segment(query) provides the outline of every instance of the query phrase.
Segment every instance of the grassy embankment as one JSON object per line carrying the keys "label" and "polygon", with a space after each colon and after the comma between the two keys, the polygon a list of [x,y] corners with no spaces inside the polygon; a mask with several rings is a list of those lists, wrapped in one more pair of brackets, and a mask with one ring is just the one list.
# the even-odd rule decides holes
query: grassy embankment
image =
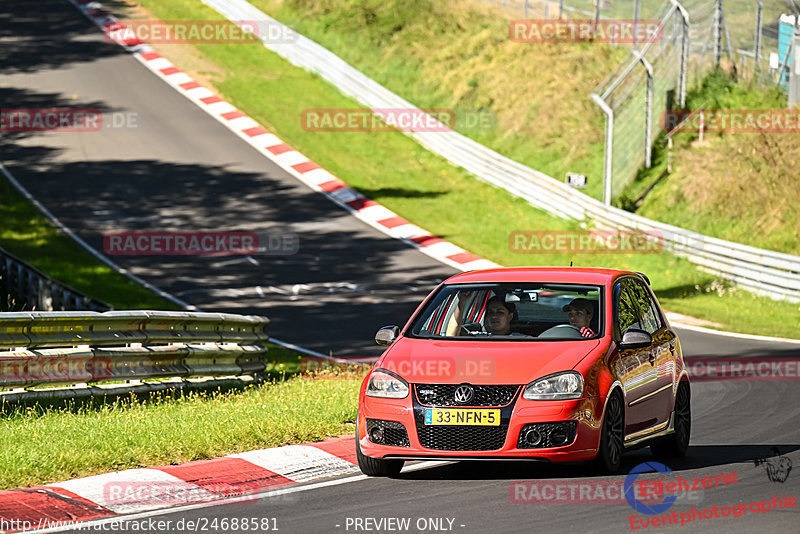
{"label": "grassy embankment", "polygon": [[[796,177],[796,163],[800,158],[800,148],[796,131],[789,133],[706,133],[701,144],[697,133],[683,133],[675,136],[673,151],[673,171],[660,180],[667,167],[667,148],[663,137],[655,144],[655,166],[639,175],[628,193],[630,198],[639,198],[646,188],[656,184],[640,203],[637,212],[646,217],[665,221],[709,235],[767,249],[800,255],[800,182]],[[781,110],[787,108],[786,94],[778,88],[756,88],[734,83],[726,73],[717,72],[687,94],[688,109],[704,108],[712,112],[720,110]]]}
{"label": "grassy embankment", "polygon": [[[567,172],[580,172],[590,177],[586,193],[598,199],[602,197],[603,132],[604,118],[587,96],[624,56],[627,49],[595,44],[520,44],[508,40],[508,20],[517,16],[479,3],[447,2],[360,1],[347,4],[334,0],[255,0],[251,3],[315,40],[396,93],[424,108],[467,108],[494,112],[498,127],[488,131],[463,133],[505,155],[561,180]],[[800,197],[800,185],[792,173],[800,152],[794,133],[717,135],[701,148],[694,149],[683,141],[674,154],[677,166],[674,172],[641,207],[639,214],[724,239],[793,254],[800,254],[800,204],[791,200]],[[693,110],[706,103],[709,109],[784,109],[787,105],[785,93],[774,88],[762,89],[713,76],[688,94],[687,106]],[[752,20],[730,23],[734,39],[752,40]],[[662,166],[656,166],[642,177],[646,188],[666,165],[665,158]],[[636,199],[643,187],[637,183],[620,196]],[[749,11],[733,7],[729,19],[736,22]],[[766,1],[766,13],[779,12],[780,0]]]}

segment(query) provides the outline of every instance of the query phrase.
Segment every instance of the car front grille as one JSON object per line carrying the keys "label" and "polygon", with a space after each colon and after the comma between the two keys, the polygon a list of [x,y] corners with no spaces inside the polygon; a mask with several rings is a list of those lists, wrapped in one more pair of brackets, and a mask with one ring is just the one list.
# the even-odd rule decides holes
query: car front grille
{"label": "car front grille", "polygon": [[[474,397],[467,405],[472,406],[487,406],[502,407],[511,403],[520,387],[519,385],[473,385]],[[446,407],[463,405],[456,402],[454,396],[458,384],[415,384],[415,390],[417,398],[422,405]]]}
{"label": "car front grille", "polygon": [[504,425],[493,427],[471,426],[424,426],[417,425],[417,431],[420,442],[423,447],[436,450],[471,451],[484,451],[501,449],[504,444],[508,427]]}

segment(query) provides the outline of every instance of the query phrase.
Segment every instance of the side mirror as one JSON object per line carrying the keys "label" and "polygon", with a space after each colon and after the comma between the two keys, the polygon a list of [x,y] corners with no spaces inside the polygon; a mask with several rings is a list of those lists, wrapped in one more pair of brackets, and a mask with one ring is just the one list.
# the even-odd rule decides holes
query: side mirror
{"label": "side mirror", "polygon": [[395,341],[399,334],[399,327],[395,325],[389,325],[391,326],[386,326],[379,329],[375,336],[375,340],[377,344],[382,345],[389,345]]}
{"label": "side mirror", "polygon": [[619,344],[619,348],[622,350],[632,349],[650,347],[653,343],[653,338],[649,333],[641,329],[629,328],[623,334],[622,339]]}

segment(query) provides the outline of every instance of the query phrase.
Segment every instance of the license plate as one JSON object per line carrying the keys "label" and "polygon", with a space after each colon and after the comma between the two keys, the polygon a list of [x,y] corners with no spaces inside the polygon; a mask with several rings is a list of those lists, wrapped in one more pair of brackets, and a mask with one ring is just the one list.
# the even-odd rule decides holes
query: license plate
{"label": "license plate", "polygon": [[471,409],[449,408],[426,408],[425,413],[425,425],[448,425],[481,426],[500,426],[500,409]]}

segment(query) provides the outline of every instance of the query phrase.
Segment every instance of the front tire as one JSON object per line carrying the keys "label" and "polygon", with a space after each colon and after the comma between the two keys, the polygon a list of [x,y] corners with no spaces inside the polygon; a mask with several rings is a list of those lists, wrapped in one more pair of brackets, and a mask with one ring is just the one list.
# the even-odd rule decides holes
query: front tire
{"label": "front tire", "polygon": [[374,477],[396,477],[400,472],[404,464],[404,460],[386,460],[374,458],[364,455],[361,450],[359,440],[359,435],[357,431],[356,436],[356,454],[358,465],[363,474]]}
{"label": "front tire", "polygon": [[602,472],[608,474],[615,474],[619,469],[624,448],[624,411],[623,402],[619,393],[615,392],[609,396],[606,407],[604,420],[602,426],[600,443],[597,457],[595,461],[598,469]]}
{"label": "front tire", "polygon": [[686,455],[688,449],[691,432],[691,408],[690,389],[687,382],[681,382],[676,393],[674,416],[674,433],[664,440],[650,445],[651,452],[654,456],[661,457],[681,457]]}

